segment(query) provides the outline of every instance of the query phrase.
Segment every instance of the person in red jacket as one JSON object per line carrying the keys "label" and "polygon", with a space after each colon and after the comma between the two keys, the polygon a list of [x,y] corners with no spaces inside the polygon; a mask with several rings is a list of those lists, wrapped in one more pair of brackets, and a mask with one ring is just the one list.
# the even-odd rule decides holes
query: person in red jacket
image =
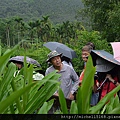
{"label": "person in red jacket", "polygon": [[98,78],[98,80],[100,84],[99,88],[96,90],[100,91],[99,101],[100,100],[105,96],[105,95],[111,91],[117,86],[119,85],[118,76],[118,67],[116,65],[109,62],[101,58],[99,58],[98,60],[97,58],[96,64],[97,62],[96,69],[98,73],[97,72]]}

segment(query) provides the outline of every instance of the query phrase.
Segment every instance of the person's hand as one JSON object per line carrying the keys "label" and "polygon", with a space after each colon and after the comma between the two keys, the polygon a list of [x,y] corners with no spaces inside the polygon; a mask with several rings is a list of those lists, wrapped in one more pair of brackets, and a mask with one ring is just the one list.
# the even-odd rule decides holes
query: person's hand
{"label": "person's hand", "polygon": [[107,79],[108,77],[109,81],[113,82],[113,79],[111,75],[109,74],[107,74],[106,77]]}
{"label": "person's hand", "polygon": [[70,92],[69,99],[74,100],[74,95],[71,93]]}

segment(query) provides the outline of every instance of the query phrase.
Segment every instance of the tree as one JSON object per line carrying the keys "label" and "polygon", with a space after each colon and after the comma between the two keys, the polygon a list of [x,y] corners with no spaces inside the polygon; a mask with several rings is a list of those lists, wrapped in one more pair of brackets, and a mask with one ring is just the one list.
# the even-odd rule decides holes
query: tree
{"label": "tree", "polygon": [[9,21],[6,21],[6,36],[7,42],[7,46],[10,47],[10,28],[11,20],[7,20]]}
{"label": "tree", "polygon": [[[94,30],[100,31],[103,37],[103,38],[107,38],[107,41],[116,41],[114,40],[118,39],[118,31],[119,33],[118,29],[117,31],[113,29],[111,25],[113,24],[110,24],[115,22],[115,19],[113,17],[114,14],[116,16],[114,16],[118,21],[119,19],[119,15],[120,13],[118,12],[120,9],[120,1],[118,0],[93,0],[87,1],[89,0],[83,0],[83,1],[85,5],[85,9],[90,17],[92,28]],[[117,7],[117,12],[116,10]],[[112,17],[113,19],[111,19]],[[119,20],[118,22],[120,22]],[[116,12],[118,13],[115,13]]]}
{"label": "tree", "polygon": [[22,38],[20,38],[20,34],[21,24],[23,19],[19,17],[17,17],[13,20],[17,22],[17,32],[18,38],[18,42],[19,44],[19,40]]}
{"label": "tree", "polygon": [[35,31],[36,23],[32,21],[31,21],[28,23],[30,32],[29,35],[30,33],[30,39],[32,42],[33,45],[33,42],[35,34],[34,34],[36,30]]}
{"label": "tree", "polygon": [[[108,19],[109,26],[108,33],[108,37],[113,37],[114,40],[119,41],[120,41],[120,3],[118,6],[117,4],[115,8],[114,6],[114,10],[110,12],[109,11],[109,15],[110,17]],[[114,36],[111,36],[112,35]]]}

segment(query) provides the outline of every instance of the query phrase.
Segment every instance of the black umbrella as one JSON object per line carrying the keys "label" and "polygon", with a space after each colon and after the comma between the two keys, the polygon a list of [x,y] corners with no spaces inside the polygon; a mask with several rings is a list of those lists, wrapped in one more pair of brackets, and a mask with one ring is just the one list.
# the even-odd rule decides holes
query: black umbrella
{"label": "black umbrella", "polygon": [[48,42],[42,45],[44,46],[51,50],[51,51],[55,50],[59,53],[63,53],[63,56],[65,56],[71,59],[78,57],[77,56],[75,51],[64,44],[57,42]]}
{"label": "black umbrella", "polygon": [[[14,62],[15,61],[20,62],[24,62],[24,56],[17,56],[10,58],[9,62]],[[39,62],[29,57],[26,57],[26,62],[32,64],[37,65],[39,68],[40,66]]]}
{"label": "black umbrella", "polygon": [[[113,55],[103,50],[93,50],[92,49],[91,54],[93,60],[93,64],[96,66],[96,70],[99,74],[99,71],[101,73],[105,73],[110,71],[114,69],[115,68],[117,70],[115,74],[117,74],[119,80],[120,74],[120,62],[119,62],[116,60],[115,60]],[[108,81],[108,78],[105,78],[102,82],[101,79],[98,79],[101,84],[98,88],[97,90],[100,90],[106,81]],[[103,77],[104,75],[105,74],[101,74],[97,77],[100,78],[98,77]]]}
{"label": "black umbrella", "polygon": [[120,62],[116,61],[118,60],[115,60],[113,55],[108,52],[104,50],[93,50],[91,51],[91,55],[93,59],[94,60],[95,60],[99,57],[100,57],[114,64],[119,65],[120,65]]}
{"label": "black umbrella", "polygon": [[91,54],[93,61],[94,66],[96,66],[97,71],[100,72],[106,72],[110,70],[116,66],[117,64],[119,67],[120,63],[119,61],[118,63],[118,61],[114,59],[114,56],[106,51],[102,50],[93,50],[92,49]]}

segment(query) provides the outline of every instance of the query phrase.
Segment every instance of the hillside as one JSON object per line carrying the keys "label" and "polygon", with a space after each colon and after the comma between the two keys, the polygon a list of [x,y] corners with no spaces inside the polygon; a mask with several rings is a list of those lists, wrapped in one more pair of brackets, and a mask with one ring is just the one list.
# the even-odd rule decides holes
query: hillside
{"label": "hillside", "polygon": [[18,16],[22,17],[25,21],[34,20],[42,17],[43,16],[49,15],[51,20],[56,23],[57,23],[69,20],[70,21],[74,21],[78,10],[80,10],[83,6],[81,0],[0,0],[0,9],[1,7],[0,14],[0,18],[9,18],[14,16]]}

